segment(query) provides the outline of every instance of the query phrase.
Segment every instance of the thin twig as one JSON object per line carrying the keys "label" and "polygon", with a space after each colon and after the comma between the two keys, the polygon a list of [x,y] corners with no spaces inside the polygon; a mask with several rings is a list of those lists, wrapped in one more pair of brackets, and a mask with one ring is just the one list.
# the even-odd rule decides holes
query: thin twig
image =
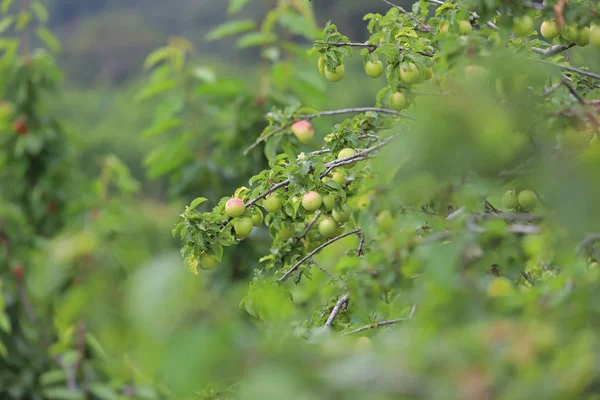
{"label": "thin twig", "polygon": [[424,31],[428,32],[432,32],[432,28],[428,26],[423,23],[412,13],[407,11],[402,7],[394,4],[387,0],[382,0],[382,1],[391,6],[396,8],[417,23]]}
{"label": "thin twig", "polygon": [[550,57],[561,53],[575,46],[575,43],[572,43],[568,45],[562,45],[558,44],[545,49],[534,47],[531,48],[532,51],[541,55],[544,57]]}
{"label": "thin twig", "polygon": [[364,233],[360,232],[358,235],[360,239],[359,240],[359,244],[357,252],[357,256],[363,256],[364,254],[364,247],[365,237]]}
{"label": "thin twig", "polygon": [[336,280],[336,278],[332,275],[325,269],[318,264],[314,259],[311,259],[310,264],[315,266],[323,272],[333,280]]}
{"label": "thin twig", "polygon": [[585,105],[586,103],[582,96],[580,95],[566,77],[563,75],[561,78],[561,84],[565,86],[568,90],[577,100],[581,105]]}
{"label": "thin twig", "polygon": [[593,244],[598,241],[600,241],[600,233],[588,233],[581,242],[577,245],[576,250],[576,254],[580,254],[585,248]]}
{"label": "thin twig", "polygon": [[280,278],[277,280],[280,282],[284,281],[306,261],[311,258],[317,253],[324,248],[339,240],[340,240],[346,237],[360,232],[358,228],[351,231],[338,236],[333,238],[322,244],[316,248],[307,255],[301,259],[293,266]]}
{"label": "thin twig", "polygon": [[[440,5],[444,5],[447,4],[443,1],[439,0],[425,0],[427,1],[434,4]],[[489,21],[485,24],[489,27],[495,30],[498,30],[498,27],[490,21]],[[479,16],[474,12],[469,11],[470,16],[474,19],[479,19]]]}
{"label": "thin twig", "polygon": [[[342,114],[353,113],[376,112],[398,116],[406,118],[413,119],[411,116],[405,115],[394,110],[376,107],[361,107],[359,108],[350,108],[324,111],[299,117],[298,120],[311,120],[318,117],[325,116],[339,115]],[[247,155],[253,148],[273,135],[286,129],[292,124],[285,124],[277,128],[268,134],[258,138],[249,146],[244,150],[243,155]]]}
{"label": "thin twig", "polygon": [[412,318],[416,310],[416,304],[413,304],[410,314],[407,318],[401,318],[377,322],[358,328],[348,332],[345,332],[344,335],[348,335],[361,332],[366,330],[373,329],[383,326],[392,325],[400,322],[404,322]]}
{"label": "thin twig", "polygon": [[549,62],[541,60],[537,61],[545,64],[552,65],[561,69],[571,72],[586,76],[596,79],[600,79],[600,75],[595,73],[575,68],[567,66],[556,64]]}
{"label": "thin twig", "polygon": [[318,218],[322,215],[322,211],[318,211],[315,215],[313,219],[307,224],[305,229],[304,230],[301,235],[296,238],[296,241],[299,241],[306,236],[308,232],[316,222]]}
{"label": "thin twig", "polygon": [[[368,48],[371,52],[380,47],[382,47],[378,44],[371,43],[353,42],[342,42],[344,41],[335,42],[317,41],[314,43],[318,44],[327,45],[337,47],[359,47]],[[417,53],[427,57],[434,57],[433,53],[422,51],[418,51]],[[402,47],[398,47],[398,50],[406,50]]]}
{"label": "thin twig", "polygon": [[341,297],[336,303],[334,307],[325,324],[327,327],[331,326],[334,320],[340,311],[342,306],[348,302],[349,300],[350,295],[351,294],[347,293]]}

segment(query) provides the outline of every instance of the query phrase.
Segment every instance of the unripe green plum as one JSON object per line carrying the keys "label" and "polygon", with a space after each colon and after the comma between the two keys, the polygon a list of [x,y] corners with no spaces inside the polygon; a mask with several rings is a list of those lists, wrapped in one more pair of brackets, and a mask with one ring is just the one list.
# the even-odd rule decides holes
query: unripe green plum
{"label": "unripe green plum", "polygon": [[259,208],[255,207],[256,213],[253,215],[251,217],[252,222],[254,227],[261,225],[264,219],[263,213],[262,212]]}
{"label": "unripe green plum", "polygon": [[321,207],[322,203],[322,198],[320,194],[314,191],[309,191],[309,192],[305,194],[302,198],[302,205],[307,211],[311,212],[315,211]]}
{"label": "unripe green plum", "polygon": [[502,204],[504,208],[511,209],[515,209],[519,206],[517,194],[515,190],[509,190],[504,193],[504,194],[502,198]]}
{"label": "unripe green plum", "polygon": [[402,92],[395,92],[390,95],[389,101],[389,105],[391,109],[398,111],[400,111],[405,108],[406,104],[406,98]]}
{"label": "unripe green plum", "polygon": [[326,238],[330,238],[335,236],[337,232],[338,226],[336,222],[333,218],[327,217],[320,222],[318,228],[319,232],[322,236]]}
{"label": "unripe green plum", "polygon": [[373,78],[377,78],[381,76],[384,68],[382,63],[379,59],[374,61],[368,61],[365,65],[365,70],[368,75]]}
{"label": "unripe green plum", "polygon": [[504,277],[495,277],[490,283],[487,288],[487,295],[490,297],[503,297],[510,296],[515,294],[515,289],[513,283],[508,279]]}
{"label": "unripe green plum", "polygon": [[467,35],[472,31],[472,27],[471,23],[467,20],[463,20],[459,22],[458,27],[458,31],[460,35]]}
{"label": "unripe green plum", "polygon": [[293,227],[287,224],[283,226],[279,232],[280,237],[284,240],[286,240],[292,237],[295,233],[295,231]]}
{"label": "unripe green plum", "polygon": [[536,193],[530,190],[524,190],[519,193],[518,198],[518,203],[525,209],[531,211],[535,209],[538,203],[538,199]]}
{"label": "unripe green plum", "polygon": [[567,26],[562,30],[561,35],[564,39],[571,42],[575,42],[579,37],[579,30],[576,25],[571,25]]}
{"label": "unripe green plum", "polygon": [[253,228],[253,224],[250,218],[245,217],[243,218],[239,218],[233,221],[233,226],[235,230],[235,234],[238,239],[243,239],[247,237],[251,232]]}
{"label": "unripe green plum", "polygon": [[342,80],[344,78],[345,74],[345,69],[344,65],[340,64],[335,69],[335,71],[330,71],[326,66],[325,69],[325,75],[327,79],[331,82],[338,82]]}
{"label": "unripe green plum", "polygon": [[439,27],[439,31],[442,33],[448,33],[449,31],[450,24],[447,22],[443,22]]}
{"label": "unripe green plum", "polygon": [[244,203],[241,199],[237,198],[230,198],[226,203],[225,208],[225,212],[228,216],[233,218],[241,216],[244,214],[246,208]]}
{"label": "unripe green plum", "polygon": [[323,205],[324,205],[326,210],[329,211],[330,211],[334,208],[335,204],[335,198],[333,194],[329,193],[323,196],[322,195]]}
{"label": "unripe green plum", "polygon": [[400,78],[405,84],[410,85],[418,83],[422,81],[422,77],[418,68],[414,63],[408,63],[400,66]]}
{"label": "unripe green plum", "polygon": [[345,173],[343,171],[336,171],[332,173],[332,180],[333,180],[339,184],[341,186],[345,185],[346,181]]}
{"label": "unripe green plum", "polygon": [[209,270],[213,269],[217,266],[218,262],[218,258],[214,255],[204,254],[201,258],[201,263],[200,267],[205,270]]}
{"label": "unripe green plum", "polygon": [[595,25],[591,27],[589,35],[590,41],[592,45],[596,47],[600,47],[600,26]]}
{"label": "unripe green plum", "polygon": [[579,34],[575,42],[577,45],[583,47],[590,43],[590,29],[587,27],[583,27],[579,32]]}
{"label": "unripe green plum", "polygon": [[524,37],[528,35],[532,30],[534,21],[530,16],[526,15],[524,16],[515,18],[513,22],[513,32],[516,36],[520,37]]}
{"label": "unripe green plum", "polygon": [[336,208],[332,211],[332,216],[335,221],[342,224],[346,222],[350,219],[351,213],[350,209],[347,205],[343,205],[342,207]]}
{"label": "unripe green plum", "polygon": [[[355,149],[349,148],[344,148],[338,153],[337,160],[345,159],[354,155],[357,153]],[[348,169],[353,167],[356,163],[357,162],[352,162],[354,163],[345,164],[343,167]]]}
{"label": "unripe green plum", "polygon": [[555,21],[544,21],[541,25],[540,31],[543,37],[548,40],[551,40],[558,36],[559,30],[558,32],[558,27]]}
{"label": "unripe green plum", "polygon": [[282,200],[277,197],[274,193],[272,193],[264,198],[262,202],[262,205],[265,210],[270,213],[274,213],[280,210],[283,204]]}
{"label": "unripe green plum", "polygon": [[434,75],[433,70],[431,67],[424,69],[424,78],[425,80],[429,80],[432,79],[433,75]]}
{"label": "unripe green plum", "polygon": [[314,135],[314,131],[312,126],[310,122],[305,120],[295,122],[291,127],[291,130],[300,143],[305,144],[310,142]]}
{"label": "unripe green plum", "polygon": [[394,225],[394,220],[390,211],[389,210],[385,210],[378,214],[378,215],[376,219],[379,226],[382,231],[386,233],[390,233],[392,230],[395,224]]}

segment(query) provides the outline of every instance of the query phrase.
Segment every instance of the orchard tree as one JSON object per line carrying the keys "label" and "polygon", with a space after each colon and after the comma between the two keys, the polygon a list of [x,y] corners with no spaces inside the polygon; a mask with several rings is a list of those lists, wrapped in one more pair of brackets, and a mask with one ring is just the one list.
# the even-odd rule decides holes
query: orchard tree
{"label": "orchard tree", "polygon": [[[307,354],[299,363],[312,372],[300,376],[289,363],[275,374],[290,385],[280,386],[279,396],[294,398],[594,398],[600,379],[595,363],[600,347],[597,337],[599,271],[597,267],[600,212],[600,145],[598,141],[598,50],[598,4],[587,0],[550,0],[542,4],[519,1],[456,1],[420,0],[407,9],[388,1],[389,12],[364,16],[370,36],[366,42],[354,42],[329,21],[309,52],[314,58],[314,68],[332,85],[353,85],[353,74],[365,73],[382,86],[369,107],[321,110],[310,104],[293,104],[267,112],[268,125],[243,153],[247,157],[263,149],[270,167],[249,178],[249,187],[243,186],[223,198],[199,197],[187,207],[174,231],[184,242],[182,251],[191,269],[220,270],[224,256],[264,223],[272,238],[271,250],[263,256],[240,306],[255,318],[257,329],[272,339],[290,335],[308,341]],[[267,376],[248,372],[239,389],[241,398],[256,398]],[[342,122],[330,124],[321,141],[312,124],[336,116],[347,117]],[[364,72],[344,67],[355,52],[363,60]],[[238,22],[221,31],[236,34],[248,26]],[[214,205],[210,211],[196,210],[202,204]],[[263,31],[252,38],[267,40]],[[294,8],[307,2],[291,1]],[[292,353],[289,347],[276,354]]]}

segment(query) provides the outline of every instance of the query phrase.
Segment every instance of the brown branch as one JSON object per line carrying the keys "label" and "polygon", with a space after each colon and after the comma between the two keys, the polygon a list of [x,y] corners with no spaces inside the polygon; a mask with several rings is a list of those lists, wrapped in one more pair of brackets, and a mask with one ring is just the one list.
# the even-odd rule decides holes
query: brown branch
{"label": "brown branch", "polygon": [[310,264],[315,266],[328,276],[333,280],[336,280],[336,278],[332,275],[325,269],[318,264],[314,259],[311,259]]}
{"label": "brown branch", "polygon": [[562,29],[565,25],[564,11],[565,5],[566,7],[567,0],[558,0],[556,4],[554,5],[554,9],[558,26]]}
{"label": "brown branch", "polygon": [[370,324],[344,333],[344,335],[348,335],[361,332],[367,330],[378,328],[378,327],[392,325],[401,322],[407,321],[412,318],[416,309],[416,304],[414,304],[411,309],[411,311],[408,317],[382,321],[380,322],[374,322]]}
{"label": "brown branch", "polygon": [[333,238],[322,244],[316,248],[307,255],[301,259],[293,266],[287,271],[286,271],[282,277],[278,279],[279,283],[285,280],[295,271],[306,261],[311,258],[317,253],[324,248],[339,240],[340,240],[346,237],[360,232],[360,229],[355,229],[351,231],[338,236]]}
{"label": "brown branch", "polygon": [[322,211],[318,211],[315,215],[313,219],[309,222],[304,230],[301,235],[296,238],[296,241],[299,241],[306,236],[308,232],[316,222],[318,218],[322,215]]}
{"label": "brown branch", "polygon": [[327,327],[331,326],[334,320],[340,311],[342,306],[348,302],[350,294],[348,293],[347,293],[341,297],[336,303],[332,311],[325,324]]}
{"label": "brown branch", "polygon": [[572,43],[568,45],[555,45],[545,49],[534,47],[531,48],[532,51],[541,55],[544,57],[550,57],[563,52],[575,46],[575,43]]}
{"label": "brown branch", "polygon": [[[324,111],[299,117],[297,120],[310,120],[318,117],[325,116],[340,115],[342,114],[353,113],[376,112],[398,116],[411,119],[414,119],[409,116],[390,109],[374,107],[361,107],[359,108],[351,108],[335,110]],[[289,123],[290,124],[285,124],[277,128],[268,134],[258,138],[249,146],[244,150],[243,155],[247,155],[253,148],[273,135],[286,129],[293,124]]]}
{"label": "brown branch", "polygon": [[407,11],[402,7],[394,4],[387,0],[382,0],[382,1],[391,6],[396,8],[401,12],[417,23],[424,31],[432,33],[432,28],[428,26],[423,23],[412,13]]}

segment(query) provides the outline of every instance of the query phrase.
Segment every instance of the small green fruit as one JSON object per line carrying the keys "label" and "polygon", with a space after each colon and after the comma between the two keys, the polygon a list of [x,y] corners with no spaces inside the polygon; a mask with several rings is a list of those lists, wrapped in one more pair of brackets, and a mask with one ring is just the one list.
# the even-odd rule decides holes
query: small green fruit
{"label": "small green fruit", "polygon": [[281,229],[279,233],[280,237],[284,240],[286,240],[292,237],[295,233],[295,231],[293,227],[289,225],[285,224]]}
{"label": "small green fruit", "polygon": [[460,35],[467,35],[472,31],[472,27],[471,23],[467,20],[462,20],[464,21],[460,21],[458,27],[458,31]]}
{"label": "small green fruit", "polygon": [[530,190],[524,190],[519,193],[518,198],[518,203],[525,209],[531,211],[535,209],[538,203],[538,199],[536,193]]}
{"label": "small green fruit", "polygon": [[395,226],[394,221],[394,220],[390,211],[387,210],[380,212],[376,219],[379,226],[382,231],[386,233],[390,233],[394,227]]}
{"label": "small green fruit", "polygon": [[252,222],[254,227],[261,225],[264,219],[263,213],[262,212],[259,208],[255,207],[256,213],[253,215],[251,217]]}
{"label": "small green fruit", "polygon": [[341,224],[345,223],[346,222],[350,219],[351,213],[350,209],[347,205],[343,205],[342,207],[336,208],[332,211],[332,216],[334,220]]}
{"label": "small green fruit", "polygon": [[244,203],[241,199],[237,198],[230,198],[226,203],[225,208],[225,212],[228,216],[233,218],[241,216],[244,214],[246,208]]}
{"label": "small green fruit", "polygon": [[201,256],[201,265],[200,267],[205,270],[209,270],[213,269],[217,266],[218,262],[217,256],[205,254]]}
{"label": "small green fruit", "polygon": [[596,47],[600,47],[600,26],[595,25],[591,27],[589,34],[589,38],[592,45]]}
{"label": "small green fruit", "polygon": [[401,66],[400,69],[400,78],[405,84],[410,85],[415,84],[421,82],[424,77],[422,77],[418,68],[414,63],[409,63]]}
{"label": "small green fruit", "polygon": [[262,201],[262,205],[265,210],[270,213],[274,213],[280,210],[283,204],[282,200],[278,198],[275,194],[270,194]]}
{"label": "small green fruit", "polygon": [[324,205],[326,210],[329,211],[330,211],[334,208],[335,204],[335,199],[334,195],[329,193],[323,196],[322,195],[323,205]]}
{"label": "small green fruit", "polygon": [[314,135],[314,131],[312,126],[310,122],[305,120],[295,122],[291,127],[291,130],[300,143],[305,144],[310,142]]}
{"label": "small green fruit", "polygon": [[311,212],[315,211],[321,207],[322,203],[322,198],[320,194],[314,191],[309,191],[309,192],[305,194],[302,198],[302,205],[307,211]]}
{"label": "small green fruit", "polygon": [[518,197],[515,191],[516,190],[510,190],[506,192],[505,193],[502,198],[502,204],[504,208],[510,209],[514,210],[514,209],[518,208],[519,204],[518,201]]}
{"label": "small green fruit", "polygon": [[447,22],[443,22],[439,27],[439,31],[442,33],[448,33],[449,31],[450,24]]}
{"label": "small green fruit", "polygon": [[406,99],[403,93],[401,92],[395,92],[390,95],[389,101],[389,105],[391,109],[398,111],[400,111],[405,108],[406,104]]}
{"label": "small green fruit", "polygon": [[342,80],[344,78],[345,74],[345,69],[344,65],[338,65],[335,69],[335,71],[330,71],[326,66],[325,68],[325,72],[324,72],[327,79],[331,82],[338,82]]}
{"label": "small green fruit", "polygon": [[346,181],[345,174],[342,169],[341,171],[336,171],[332,173],[332,180],[333,180],[339,184],[341,186],[345,185]]}
{"label": "small green fruit", "polygon": [[[354,155],[357,153],[355,149],[349,148],[344,148],[338,153],[337,160],[345,159]],[[353,167],[356,163],[357,162],[352,162],[354,163],[345,164],[343,167],[348,169]]]}
{"label": "small green fruit", "polygon": [[425,80],[429,80],[432,79],[434,73],[432,68],[426,68],[424,71],[424,78]]}
{"label": "small green fruit", "polygon": [[381,76],[384,68],[382,63],[379,59],[375,61],[368,61],[365,65],[365,70],[368,75],[373,78],[377,78]]}
{"label": "small green fruit", "polygon": [[575,25],[569,25],[562,30],[561,35],[564,39],[570,42],[575,42],[579,37],[579,30],[577,26]]}
{"label": "small green fruit", "polygon": [[526,15],[519,18],[515,18],[513,24],[513,32],[516,36],[520,37],[524,37],[529,35],[533,29],[533,25],[534,21],[530,16]]}
{"label": "small green fruit", "polygon": [[574,42],[579,46],[583,47],[590,43],[590,28],[586,27],[583,27],[579,32],[578,38]]}
{"label": "small green fruit", "polygon": [[243,239],[247,237],[251,232],[253,228],[253,221],[249,218],[245,217],[234,220],[233,225],[235,230],[235,234],[238,239]]}
{"label": "small green fruit", "polygon": [[322,236],[326,238],[330,238],[335,236],[338,228],[338,226],[336,222],[333,218],[328,217],[328,218],[323,219],[319,224],[318,228],[319,232]]}
{"label": "small green fruit", "polygon": [[552,21],[544,21],[541,25],[541,26],[540,30],[543,37],[548,40],[551,40],[558,36],[559,31],[556,22]]}

